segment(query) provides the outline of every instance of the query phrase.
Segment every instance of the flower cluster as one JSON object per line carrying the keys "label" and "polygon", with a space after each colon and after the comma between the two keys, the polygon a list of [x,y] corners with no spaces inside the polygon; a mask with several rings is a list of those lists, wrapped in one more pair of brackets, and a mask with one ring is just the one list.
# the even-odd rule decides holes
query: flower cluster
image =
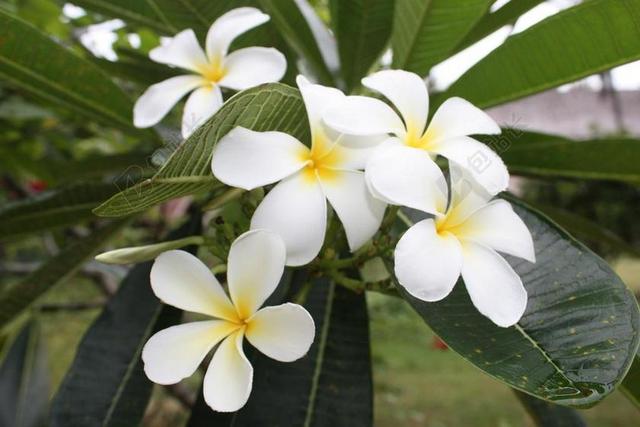
{"label": "flower cluster", "polygon": [[[289,134],[274,131],[259,132],[236,126],[219,141],[212,154],[212,172],[221,183],[247,190],[275,184],[255,210],[249,231],[233,242],[228,259],[229,298],[208,268],[192,255],[175,249],[157,257],[150,276],[153,289],[158,298],[181,309],[210,316],[215,319],[171,327],[152,336],[143,351],[146,374],[156,383],[172,384],[192,374],[216,345],[216,349],[204,379],[204,399],[216,411],[236,411],[244,405],[251,391],[252,368],[241,348],[244,338],[264,354],[280,361],[293,361],[306,354],[314,338],[314,322],[305,308],[291,303],[260,309],[279,281],[285,267],[306,265],[319,255],[324,243],[328,219],[327,201],[342,223],[350,250],[357,251],[379,231],[387,205],[410,208],[427,214],[400,238],[394,251],[394,273],[399,283],[412,297],[431,302],[446,298],[461,276],[475,307],[497,325],[507,327],[516,323],[525,311],[528,296],[519,277],[499,252],[536,262],[531,234],[507,201],[491,199],[508,186],[509,174],[502,160],[487,146],[473,139],[471,135],[500,133],[500,128],[488,115],[461,98],[452,98],[442,103],[429,122],[429,98],[426,84],[418,75],[400,70],[383,70],[361,80],[363,86],[382,95],[392,104],[367,96],[346,96],[340,90],[311,83],[301,75],[296,80],[306,108],[311,135],[310,148]],[[206,38],[206,54],[199,46],[192,30],[183,31],[150,53],[152,60],[183,68],[197,74],[175,77],[150,87],[137,102],[134,113],[136,126],[154,126],[187,92],[194,91],[187,100],[183,117],[183,134],[187,136],[223,105],[221,87],[237,90],[282,78],[287,64],[282,54],[271,48],[244,48],[228,54],[230,43],[240,34],[267,21],[268,16],[253,8],[238,8],[220,17],[212,26]],[[435,161],[438,155],[448,160],[449,181]]]}

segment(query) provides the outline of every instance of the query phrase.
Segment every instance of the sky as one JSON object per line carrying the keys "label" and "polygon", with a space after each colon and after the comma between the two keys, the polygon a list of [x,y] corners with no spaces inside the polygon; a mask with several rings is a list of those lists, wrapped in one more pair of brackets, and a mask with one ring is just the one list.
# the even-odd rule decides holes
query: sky
{"label": "sky", "polygon": [[[509,35],[521,32],[548,17],[562,10],[577,4],[581,0],[550,0],[537,6],[519,18],[513,28],[503,28],[470,47],[434,67],[431,72],[430,78],[436,89],[445,89],[467,70],[501,44]],[[115,32],[126,24],[119,20],[111,20],[100,24],[89,27],[80,37],[82,43],[95,55],[116,61],[117,57],[111,46],[117,39]],[[640,61],[612,69],[613,84],[617,90],[640,90]],[[560,87],[560,91],[566,91],[577,85],[584,86],[598,91],[602,85],[599,76],[592,76],[583,80]],[[83,16],[85,12],[80,8],[68,3],[64,7],[63,12],[65,16],[71,19]],[[140,42],[136,34],[131,34],[128,39],[134,48]],[[492,11],[497,10],[510,0],[498,0],[492,7]]]}

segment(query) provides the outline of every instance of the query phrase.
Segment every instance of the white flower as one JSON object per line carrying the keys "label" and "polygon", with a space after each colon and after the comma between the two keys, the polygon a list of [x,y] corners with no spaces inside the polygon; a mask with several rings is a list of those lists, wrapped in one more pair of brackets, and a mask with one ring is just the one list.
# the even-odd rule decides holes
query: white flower
{"label": "white flower", "polygon": [[134,123],[136,127],[145,128],[157,124],[183,96],[192,91],[185,105],[182,121],[182,133],[185,138],[219,109],[223,103],[221,87],[236,90],[242,90],[265,83],[278,81],[283,77],[286,70],[286,60],[283,54],[273,48],[257,47],[243,48],[228,54],[228,49],[235,38],[251,29],[268,21],[269,16],[254,8],[242,7],[230,11],[218,18],[209,29],[206,39],[206,55],[200,46],[193,30],[189,29],[183,31],[150,52],[150,58],[157,62],[178,67],[195,73],[171,78],[149,87],[136,103],[134,109]]}
{"label": "white flower", "polygon": [[166,303],[187,311],[208,315],[216,319],[182,324],[158,332],[149,339],[142,352],[145,373],[152,381],[161,384],[174,384],[192,375],[212,348],[218,345],[204,377],[203,392],[206,403],[216,411],[230,412],[239,410],[247,401],[252,388],[253,368],[242,350],[244,338],[265,355],[282,362],[290,362],[305,356],[313,341],[315,333],[314,320],[303,307],[292,303],[260,308],[277,287],[283,272],[286,254],[284,243],[276,234],[262,230],[255,230],[243,234],[232,245],[229,255],[227,276],[230,298],[207,267],[193,255],[179,250],[165,252],[156,259],[151,271],[151,285],[156,296]]}
{"label": "white flower", "polygon": [[212,169],[214,176],[225,184],[249,190],[280,181],[266,196],[258,207],[251,221],[251,228],[269,229],[283,237],[287,248],[287,265],[296,266],[306,264],[316,257],[323,244],[327,220],[326,198],[332,206],[343,224],[351,250],[356,250],[374,235],[380,226],[386,205],[372,196],[367,189],[362,169],[370,151],[366,149],[350,149],[339,144],[340,136],[328,132],[321,122],[322,112],[343,100],[345,96],[339,90],[309,83],[304,77],[299,76],[297,81],[306,107],[312,138],[311,149],[293,137],[282,132],[256,132],[239,127],[234,129],[218,142],[213,154]]}
{"label": "white flower", "polygon": [[[508,202],[501,200],[489,201],[491,196],[474,181],[464,176],[461,169],[451,166],[451,200],[445,213],[433,219],[426,219],[415,224],[402,236],[395,249],[395,274],[400,284],[413,296],[425,301],[437,301],[446,297],[452,290],[461,274],[473,304],[478,310],[499,326],[507,327],[516,323],[524,313],[527,302],[527,294],[518,275],[497,251],[535,262],[535,252],[530,232]],[[438,195],[434,205],[442,206],[447,204],[447,194],[431,191],[432,183],[425,181],[421,184],[425,191]]]}
{"label": "white flower", "polygon": [[[507,188],[509,177],[505,164],[488,146],[468,137],[475,134],[500,134],[500,128],[488,115],[461,98],[450,98],[435,113],[428,127],[426,126],[429,110],[429,97],[425,83],[418,75],[400,70],[387,70],[378,72],[362,80],[363,85],[382,94],[392,102],[399,112],[400,116],[387,104],[374,98],[359,96],[349,96],[339,107],[328,110],[324,117],[325,123],[338,131],[359,136],[382,134],[391,134],[392,138],[383,144],[380,151],[375,153],[366,168],[367,183],[375,194],[388,202],[412,206],[404,203],[403,189],[397,187],[401,180],[403,185],[411,185],[411,176],[405,176],[403,180],[388,169],[390,164],[400,174],[406,162],[419,162],[429,169],[422,173],[436,174],[433,159],[437,154],[445,157],[471,172],[475,180],[493,195]],[[424,160],[410,160],[413,156]]]}

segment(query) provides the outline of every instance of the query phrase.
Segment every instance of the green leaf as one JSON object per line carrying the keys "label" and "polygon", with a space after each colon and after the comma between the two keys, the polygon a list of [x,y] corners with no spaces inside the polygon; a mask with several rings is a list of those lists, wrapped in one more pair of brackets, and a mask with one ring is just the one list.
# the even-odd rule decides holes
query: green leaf
{"label": "green leaf", "polygon": [[172,29],[171,33],[176,33],[187,28],[192,29],[201,36],[205,35],[214,21],[225,12],[235,7],[245,6],[251,3],[247,0],[218,0],[214,1],[208,0],[146,0],[153,8],[163,21]]}
{"label": "green leaf", "polygon": [[511,173],[531,176],[613,180],[640,184],[640,164],[637,160],[640,156],[640,140],[628,138],[611,138],[587,140],[582,141],[532,132],[526,132],[516,129],[504,129],[502,135],[478,138],[498,152],[508,167]]}
{"label": "green leaf", "polygon": [[574,409],[557,405],[553,403],[538,399],[520,391],[514,390],[515,394],[525,409],[534,421],[537,426],[542,427],[587,427],[586,423],[579,413]]}
{"label": "green leaf", "polygon": [[94,210],[97,215],[113,217],[126,215],[141,211],[171,199],[212,189],[214,182],[210,164],[213,148],[219,139],[236,126],[241,126],[259,131],[276,130],[290,134],[304,142],[309,138],[309,133],[304,105],[297,90],[282,84],[275,83],[260,86],[241,92],[233,97],[207,122],[176,150],[155,176],[116,195]]}
{"label": "green leaf", "polygon": [[80,183],[42,193],[32,197],[7,204],[0,208],[0,240],[28,235],[52,229],[75,224],[97,217],[91,211],[105,199],[118,191],[118,186],[114,183]]}
{"label": "green leaf", "polygon": [[640,349],[636,355],[630,370],[624,380],[620,386],[620,390],[640,409]]}
{"label": "green leaf", "polygon": [[[334,80],[331,72],[326,63],[319,45],[310,25],[298,5],[298,1],[294,0],[258,0],[258,2],[266,13],[270,15],[271,21],[291,48],[305,61],[308,63],[310,70],[317,78],[320,83],[328,85],[332,85]],[[328,37],[327,29],[323,26],[315,29],[320,31]]]}
{"label": "green leaf", "polygon": [[438,303],[427,303],[411,297],[399,286],[403,295],[436,333],[454,350],[488,374],[512,387],[542,399],[564,405],[581,407],[593,405],[612,392],[628,370],[638,347],[640,316],[635,298],[608,264],[541,214],[517,201],[513,207],[532,233],[536,254],[536,264],[512,257],[505,257],[521,278],[528,294],[527,310],[521,320],[511,328],[500,328],[478,312],[471,302],[463,283],[459,281],[450,295]]}
{"label": "green leaf", "polygon": [[332,24],[337,40],[342,74],[348,91],[352,90],[360,84],[360,79],[367,74],[388,44],[391,31],[395,0],[331,0],[330,4],[331,8]]}
{"label": "green leaf", "polygon": [[115,235],[129,220],[117,220],[93,232],[87,236],[65,248],[24,279],[0,293],[0,330],[16,316],[21,313],[43,294],[58,284],[66,280],[104,244],[107,240]]}
{"label": "green leaf", "polygon": [[148,57],[137,51],[129,49],[117,49],[116,51],[118,58],[116,62],[104,59],[98,58],[93,59],[101,68],[114,76],[146,85],[154,84],[167,79],[181,74],[179,69],[172,68],[165,65],[153,62]]}
{"label": "green leaf", "polygon": [[36,321],[30,321],[21,331],[12,345],[0,369],[0,425],[16,427],[39,427],[45,425],[49,407],[49,375],[46,350]]}
{"label": "green leaf", "polygon": [[31,25],[0,10],[0,77],[12,86],[20,88],[40,98],[63,106],[97,121],[140,135],[140,131],[133,126],[131,115],[133,105],[130,99],[94,64],[78,56],[49,38]]}
{"label": "green leaf", "polygon": [[[51,426],[80,427],[99,425],[105,427],[127,427],[140,425],[153,386],[144,374],[141,350],[151,334],[178,322],[181,312],[160,302],[152,292],[149,280],[151,261],[134,267],[124,280],[116,294],[86,333],[79,345],[76,356],[53,401],[51,420]],[[187,224],[168,238],[175,239],[199,232],[200,216],[195,214]],[[196,248],[191,246],[190,251],[194,252]]]}
{"label": "green leaf", "polygon": [[481,108],[493,106],[549,89],[620,65],[640,59],[640,0],[590,0],[565,10],[510,38],[468,71],[436,100],[441,101],[447,97],[461,96]]}
{"label": "green leaf", "polygon": [[103,14],[108,17],[119,18],[128,23],[153,29],[163,32],[168,33],[172,32],[170,25],[161,19],[155,8],[154,0],[140,0],[136,1],[126,0],[74,0],[73,4],[84,8],[93,11]]}
{"label": "green leaf", "polygon": [[[229,414],[215,413],[205,404],[201,393],[187,427],[222,426],[246,427],[253,426],[335,426],[370,427],[373,421],[372,384],[367,306],[364,295],[353,293],[322,278],[314,278],[305,305],[316,323],[316,335],[314,343],[306,357],[292,363],[282,363],[271,359],[254,350],[247,352],[254,367],[253,389],[247,404],[238,412]],[[294,271],[293,286],[295,290],[306,281],[304,271]]]}
{"label": "green leaf", "polygon": [[460,0],[454,2],[450,0],[398,0],[396,5],[391,42],[394,54],[393,67],[414,72],[422,76],[427,75],[432,66],[445,59],[455,48],[478,21],[488,10],[492,0]]}
{"label": "green leaf", "polygon": [[460,44],[457,46],[456,51],[460,51],[474,43],[493,33],[506,25],[513,25],[517,20],[522,15],[546,0],[519,0],[509,2],[494,12],[486,15],[478,22]]}

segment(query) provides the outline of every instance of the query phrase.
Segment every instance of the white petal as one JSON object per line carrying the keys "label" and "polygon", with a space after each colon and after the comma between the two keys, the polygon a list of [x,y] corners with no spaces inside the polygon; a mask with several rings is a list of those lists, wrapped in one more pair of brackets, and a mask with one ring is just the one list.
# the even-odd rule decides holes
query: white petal
{"label": "white petal", "polygon": [[163,253],[157,257],[151,269],[150,278],[152,289],[157,297],[168,304],[184,310],[208,315],[233,321],[237,320],[236,310],[211,271],[199,259],[187,252],[180,250],[172,250]]}
{"label": "white petal", "polygon": [[421,136],[424,131],[428,115],[429,101],[429,96],[425,82],[417,74],[401,70],[382,70],[362,79],[363,85],[382,94],[393,103],[403,117],[407,129],[415,132],[415,136]]}
{"label": "white petal", "polygon": [[276,288],[283,274],[286,258],[286,250],[284,242],[277,234],[264,230],[253,230],[243,234],[236,239],[231,246],[228,259],[227,279],[231,298],[241,319],[247,319],[257,311]]}
{"label": "white petal", "polygon": [[263,13],[258,9],[250,7],[241,7],[232,10],[222,15],[213,23],[208,32],[206,39],[206,47],[207,55],[212,62],[219,61],[225,57],[231,44],[235,38],[251,29],[264,23],[269,20],[269,16]]}
{"label": "white petal", "polygon": [[369,185],[375,192],[394,204],[420,210],[431,214],[444,213],[446,208],[447,198],[446,180],[438,167],[425,151],[397,144],[386,143],[377,149],[367,164],[365,174]]}
{"label": "white petal", "polygon": [[223,137],[214,148],[212,159],[212,172],[217,179],[230,186],[251,190],[258,187],[270,184],[289,176],[304,167],[305,163],[304,156],[308,155],[309,149],[292,136],[281,132],[258,132],[240,127],[236,127]]}
{"label": "white petal", "polygon": [[443,103],[435,113],[429,125],[428,131],[429,135],[433,138],[432,142],[437,143],[444,140],[464,136],[490,134],[500,134],[501,130],[495,121],[487,114],[467,101],[461,98],[454,97],[449,99]]}
{"label": "white petal", "polygon": [[175,326],[159,331],[150,338],[145,345],[142,352],[142,358],[146,375],[152,381],[159,384],[174,384],[192,375],[212,348],[219,342],[241,326],[222,320],[212,320],[210,321],[193,322]]}
{"label": "white petal", "polygon": [[338,159],[335,165],[334,165],[336,169],[352,170],[363,170],[371,157],[372,157],[378,147],[374,146],[365,146],[361,147],[345,146],[339,143],[332,149],[336,150],[336,158]]}
{"label": "white petal", "polygon": [[136,102],[134,108],[134,125],[139,128],[144,128],[152,126],[158,123],[184,95],[196,88],[203,85],[203,80],[199,76],[191,75],[185,75],[183,76],[176,76],[151,86],[146,90]]}
{"label": "white petal", "polygon": [[395,265],[395,274],[400,284],[413,296],[424,301],[438,301],[446,297],[451,291],[460,275],[462,264],[462,254],[459,241],[450,233],[438,234],[433,219],[428,219],[417,223],[404,234],[396,246],[394,255]]}
{"label": "white petal", "polygon": [[282,79],[286,71],[287,65],[286,59],[283,54],[274,48],[258,47],[250,47],[235,51],[228,56],[224,62],[225,75],[219,82],[220,86],[236,90],[242,90],[265,83],[276,82]]}
{"label": "white petal", "polygon": [[283,362],[291,362],[301,358],[307,353],[314,339],[315,333],[315,325],[312,317],[301,305],[286,303],[282,305],[262,308],[249,321],[246,332],[246,337],[251,344],[264,354],[273,359]]}
{"label": "white petal", "polygon": [[346,147],[353,148],[363,148],[363,149],[376,147],[388,139],[389,135],[385,134],[375,135],[368,135],[362,136],[354,135],[350,135],[337,132],[334,130],[333,132],[337,135],[335,139],[339,137],[339,141],[341,145]]}
{"label": "white petal", "polygon": [[326,200],[318,181],[314,176],[309,177],[306,172],[302,171],[282,181],[271,190],[263,200],[254,213],[251,223],[251,229],[268,229],[278,234],[284,239],[287,250],[287,266],[298,266],[307,264],[317,256],[323,244],[326,228]]}
{"label": "white petal", "polygon": [[463,279],[472,301],[476,308],[484,315],[490,319],[497,325],[503,327],[508,327],[517,323],[525,311],[527,302],[527,294],[519,277],[504,258],[491,249],[475,243],[465,242],[463,248],[464,257],[462,271]]}
{"label": "white petal", "polygon": [[205,375],[203,383],[203,393],[205,401],[213,410],[221,412],[234,412],[241,409],[246,403],[252,390],[253,368],[243,352],[243,331],[238,331],[225,339],[216,350]]}
{"label": "white petal", "polygon": [[503,200],[496,200],[475,212],[462,224],[456,230],[456,235],[462,240],[470,240],[498,251],[519,257],[535,263],[535,252],[532,237],[527,227],[521,219],[513,210],[510,204]]}
{"label": "white petal", "polygon": [[187,138],[199,127],[216,113],[223,103],[222,94],[218,86],[213,85],[207,85],[195,90],[189,97],[186,102],[182,119],[182,137]]}
{"label": "white petal", "polygon": [[450,186],[451,199],[447,214],[447,223],[451,226],[457,225],[461,223],[477,210],[485,206],[491,200],[492,195],[488,192],[475,180],[470,172],[449,160]]}
{"label": "white petal", "polygon": [[323,116],[325,124],[337,131],[347,134],[363,136],[368,135],[374,136],[391,133],[400,136],[404,136],[406,132],[404,124],[400,118],[390,106],[380,100],[369,97],[359,96],[348,96],[336,107],[328,109]]}
{"label": "white petal", "polygon": [[304,76],[298,75],[296,80],[304,102],[312,133],[322,128],[323,124],[322,119],[324,113],[329,109],[336,107],[345,99],[345,95],[341,91],[337,89],[315,84],[311,84]]}
{"label": "white petal", "polygon": [[207,64],[207,59],[201,47],[193,30],[187,29],[177,34],[166,43],[153,49],[149,52],[149,56],[153,61],[179,67],[193,71],[200,72]]}
{"label": "white petal", "polygon": [[350,249],[353,252],[370,240],[380,227],[386,206],[385,202],[375,199],[369,192],[365,182],[364,173],[355,171],[335,171],[335,175],[328,179],[321,179],[322,188],[327,198],[343,224]]}
{"label": "white petal", "polygon": [[508,187],[509,179],[509,173],[504,163],[500,157],[486,145],[471,138],[467,137],[457,137],[459,138],[449,139],[436,146],[433,151],[443,156],[456,163],[461,167],[466,169],[477,182],[491,194],[494,195],[504,190]]}

